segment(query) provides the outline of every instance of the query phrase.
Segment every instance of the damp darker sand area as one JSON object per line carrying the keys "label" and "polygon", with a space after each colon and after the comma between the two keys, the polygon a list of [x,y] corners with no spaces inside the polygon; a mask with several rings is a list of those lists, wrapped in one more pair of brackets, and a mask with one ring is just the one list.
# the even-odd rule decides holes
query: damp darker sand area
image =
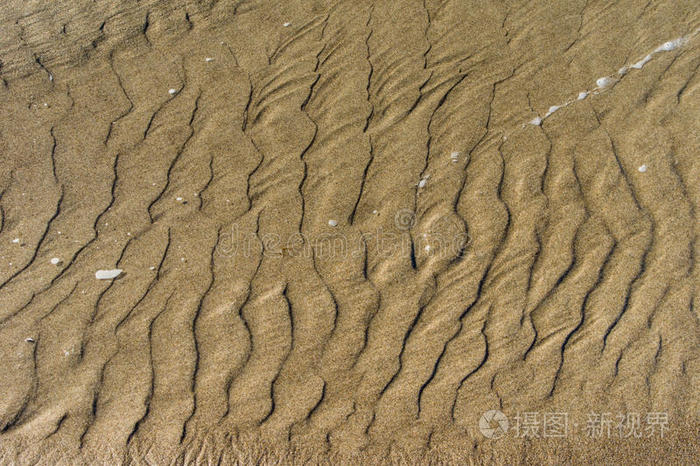
{"label": "damp darker sand area", "polygon": [[0,465],[66,464],[456,464],[697,464],[700,453],[700,8],[697,0],[279,0],[6,0],[0,8]]}

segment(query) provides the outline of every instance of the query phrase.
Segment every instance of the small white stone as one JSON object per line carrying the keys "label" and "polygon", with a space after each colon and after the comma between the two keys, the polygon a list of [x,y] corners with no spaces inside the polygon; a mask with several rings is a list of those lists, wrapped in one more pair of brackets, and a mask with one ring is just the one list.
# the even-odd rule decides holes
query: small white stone
{"label": "small white stone", "polygon": [[644,173],[647,171],[647,167],[644,163],[643,165],[641,165],[638,169],[639,172]]}
{"label": "small white stone", "polygon": [[332,227],[333,227],[337,226],[338,222],[336,220],[332,220],[332,219],[328,221],[328,224]]}
{"label": "small white stone", "polygon": [[51,264],[56,265],[57,265],[62,261],[59,258],[55,257],[50,260]]}
{"label": "small white stone", "polygon": [[584,91],[580,92],[577,98],[579,101],[584,99],[588,96],[588,92],[587,91]]}
{"label": "small white stone", "polygon": [[152,266],[148,268],[151,270],[155,270],[155,268],[156,267]]}
{"label": "small white stone", "polygon": [[212,62],[213,60],[214,59],[210,57],[206,57],[208,58],[205,58],[205,62]]}
{"label": "small white stone", "polygon": [[529,122],[529,123],[536,126],[540,126],[542,122],[542,120],[540,117],[536,117]]}
{"label": "small white stone", "polygon": [[282,26],[286,27],[288,27],[292,24],[290,22],[286,22],[282,24],[284,25]]}
{"label": "small white stone", "polygon": [[64,354],[67,358],[70,354],[70,351],[68,350],[64,350]]}
{"label": "small white stone", "polygon": [[95,276],[97,279],[101,279],[105,280],[112,279],[117,277],[122,273],[122,269],[111,269],[109,270],[100,270],[96,271]]}
{"label": "small white stone", "polygon": [[423,188],[426,186],[427,182],[430,177],[430,175],[427,175],[419,181],[418,186],[419,188]]}
{"label": "small white stone", "polygon": [[20,243],[20,239],[18,238],[16,238],[12,240],[12,244],[13,243],[17,244]]}
{"label": "small white stone", "polygon": [[170,88],[172,89],[168,89],[170,90],[168,91],[170,95],[173,95],[177,93],[177,90],[173,88]]}
{"label": "small white stone", "polygon": [[176,197],[176,201],[180,202],[184,200],[183,199],[182,197]]}
{"label": "small white stone", "polygon": [[602,77],[596,80],[596,84],[599,88],[603,88],[607,86],[611,83],[612,80],[608,77]]}
{"label": "small white stone", "polygon": [[33,343],[36,341],[33,338],[29,337],[25,339],[25,342]]}
{"label": "small white stone", "polygon": [[372,213],[375,215],[379,214],[378,213],[378,212],[375,208]]}
{"label": "small white stone", "polygon": [[618,74],[620,74],[622,76],[626,75],[628,71],[628,67],[626,66],[624,66],[618,70]]}
{"label": "small white stone", "polygon": [[431,248],[430,245],[426,245],[424,249],[425,249],[426,252],[430,252]]}

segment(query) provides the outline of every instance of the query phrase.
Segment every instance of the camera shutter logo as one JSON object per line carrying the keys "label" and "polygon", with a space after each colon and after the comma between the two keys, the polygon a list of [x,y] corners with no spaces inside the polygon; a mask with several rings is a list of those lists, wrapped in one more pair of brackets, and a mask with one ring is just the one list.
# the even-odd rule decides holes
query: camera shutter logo
{"label": "camera shutter logo", "polygon": [[486,438],[493,439],[497,439],[503,436],[507,431],[509,426],[509,422],[505,414],[497,410],[489,410],[482,415],[479,421],[479,428],[481,432]]}

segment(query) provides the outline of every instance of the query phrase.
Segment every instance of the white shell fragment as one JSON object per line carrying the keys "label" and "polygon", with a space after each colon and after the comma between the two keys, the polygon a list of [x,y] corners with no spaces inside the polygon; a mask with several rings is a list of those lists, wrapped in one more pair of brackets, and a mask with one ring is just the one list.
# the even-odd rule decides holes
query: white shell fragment
{"label": "white shell fragment", "polygon": [[643,165],[641,165],[638,169],[639,172],[643,173],[647,171],[647,167],[644,163]]}
{"label": "white shell fragment", "polygon": [[59,258],[55,257],[50,260],[51,264],[56,265],[57,265],[62,261]]}
{"label": "white shell fragment", "polygon": [[169,89],[169,94],[172,95],[176,94],[177,92],[177,90],[173,88],[171,89]]}
{"label": "white shell fragment", "polygon": [[113,279],[117,277],[122,273],[122,269],[113,269],[109,270],[98,270],[95,274],[96,279],[101,279],[106,280]]}
{"label": "white shell fragment", "polygon": [[338,225],[338,222],[336,220],[332,220],[332,219],[328,221],[329,226],[334,227]]}

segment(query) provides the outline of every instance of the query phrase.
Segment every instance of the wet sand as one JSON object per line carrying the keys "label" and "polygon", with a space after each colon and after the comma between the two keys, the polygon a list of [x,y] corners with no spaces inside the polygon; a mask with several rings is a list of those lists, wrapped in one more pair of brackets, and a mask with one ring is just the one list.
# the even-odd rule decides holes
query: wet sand
{"label": "wet sand", "polygon": [[[700,241],[699,77],[700,11],[695,1],[320,1],[9,1],[0,4],[0,346],[0,461],[4,464],[339,463],[343,464],[694,463],[700,453]],[[114,269],[117,278],[97,278],[96,271]]]}

